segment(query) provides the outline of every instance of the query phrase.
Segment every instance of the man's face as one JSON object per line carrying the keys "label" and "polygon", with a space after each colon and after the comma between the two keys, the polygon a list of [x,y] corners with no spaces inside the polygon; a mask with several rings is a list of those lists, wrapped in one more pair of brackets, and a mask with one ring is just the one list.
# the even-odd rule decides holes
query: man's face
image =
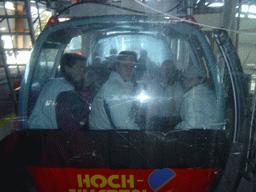
{"label": "man's face", "polygon": [[135,65],[135,61],[133,57],[132,56],[128,56],[127,60],[121,61],[121,63],[116,66],[116,69],[117,71],[125,81],[131,81],[131,78],[132,80]]}
{"label": "man's face", "polygon": [[72,77],[74,81],[78,83],[84,80],[85,76],[85,62],[81,61],[76,61],[76,64],[71,67],[66,66],[65,69],[68,74]]}

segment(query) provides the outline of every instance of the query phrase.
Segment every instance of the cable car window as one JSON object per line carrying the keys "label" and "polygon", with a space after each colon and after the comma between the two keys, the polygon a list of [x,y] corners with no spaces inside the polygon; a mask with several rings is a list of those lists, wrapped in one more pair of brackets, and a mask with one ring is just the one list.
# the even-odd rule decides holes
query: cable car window
{"label": "cable car window", "polygon": [[38,58],[36,62],[38,63],[35,66],[34,72],[33,74],[31,86],[29,96],[30,94],[28,105],[28,112],[29,116],[33,108],[38,96],[39,96],[41,90],[44,85],[49,79],[50,78],[54,77],[55,73],[55,63],[56,57],[59,51],[59,49],[57,45],[53,44],[45,44],[43,49],[42,49]]}
{"label": "cable car window", "polygon": [[40,55],[38,59],[38,65],[36,65],[36,68],[34,73],[33,82],[31,89],[34,90],[40,91],[40,87],[38,87],[36,86],[41,85],[47,81],[51,74],[51,72],[53,68],[55,59],[58,52],[58,49],[45,49],[43,50],[42,50]]}
{"label": "cable car window", "polygon": [[[71,39],[65,48],[65,53],[75,52],[79,55],[83,55],[81,42],[89,41],[82,38],[90,38],[91,53],[83,53],[88,56],[89,65],[96,67],[93,71],[94,75],[94,82],[89,82],[85,80],[85,84],[93,84],[96,91],[92,91],[94,96],[90,98],[90,104],[91,126],[93,130],[109,129],[113,129],[112,119],[116,123],[121,122],[122,129],[127,129],[126,125],[142,130],[149,129],[157,130],[161,127],[176,129],[198,128],[217,129],[223,129],[220,127],[215,127],[215,124],[223,123],[223,117],[219,117],[219,113],[216,104],[217,100],[215,91],[216,81],[212,78],[211,69],[209,65],[204,52],[196,36],[191,34],[179,34],[170,28],[164,28],[164,35],[155,31],[148,33],[135,33],[115,31],[99,35],[90,36],[85,34],[77,36]],[[55,74],[61,61],[56,61],[58,50],[48,49],[50,46],[58,48],[59,43],[55,44],[46,44],[39,58],[37,68],[40,67],[40,75],[35,77],[41,79],[40,83],[34,79],[31,90],[35,90],[34,86],[39,83],[41,85],[49,79],[51,74]],[[128,92],[117,87],[111,86],[111,78],[119,78],[120,84],[124,80],[124,85],[130,87]],[[130,73],[121,64],[126,61],[125,57],[130,57],[129,54],[134,55],[133,59],[129,62],[135,64],[129,67]],[[109,90],[119,89],[114,93],[107,92],[112,96],[106,96],[104,89]],[[102,112],[104,113],[101,120],[97,119]],[[54,36],[60,36],[62,32],[58,32],[58,35],[51,35],[50,38]],[[120,97],[125,98],[118,101],[115,97]],[[101,104],[106,102],[107,109]],[[111,122],[104,124],[104,119]],[[120,102],[117,107],[113,106]],[[144,98],[140,99],[142,93]],[[38,87],[39,92],[42,87]],[[111,108],[109,113],[107,108]],[[100,121],[103,125],[98,125]],[[114,108],[118,111],[113,112]],[[60,37],[57,39],[65,39]],[[115,113],[119,114],[115,117]],[[113,56],[112,60],[109,59]]]}

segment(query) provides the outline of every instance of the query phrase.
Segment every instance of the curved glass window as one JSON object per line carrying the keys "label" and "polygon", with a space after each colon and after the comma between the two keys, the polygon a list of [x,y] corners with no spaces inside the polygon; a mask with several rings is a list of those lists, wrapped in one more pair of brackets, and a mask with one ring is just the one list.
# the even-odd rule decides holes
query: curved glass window
{"label": "curved glass window", "polygon": [[[31,65],[35,66],[29,72],[32,77],[28,93],[32,99],[27,100],[28,127],[30,132],[42,132],[44,140],[43,160],[43,166],[68,167],[105,168],[119,169],[130,168],[210,168],[224,168],[228,152],[231,135],[226,132],[226,103],[229,97],[225,91],[227,81],[220,78],[221,73],[208,41],[203,33],[197,28],[186,23],[172,22],[151,22],[140,20],[126,20],[122,22],[114,21],[110,24],[91,20],[89,24],[78,21],[73,21],[72,25],[63,24],[58,28],[54,28],[49,32],[42,33],[41,37],[42,45],[36,48],[33,54],[40,54]],[[64,61],[73,63],[67,66]]]}

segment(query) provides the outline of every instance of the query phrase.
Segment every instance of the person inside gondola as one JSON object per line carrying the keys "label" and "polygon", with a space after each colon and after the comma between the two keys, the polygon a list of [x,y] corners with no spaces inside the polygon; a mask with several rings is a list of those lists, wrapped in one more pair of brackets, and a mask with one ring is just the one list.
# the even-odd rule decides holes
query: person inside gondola
{"label": "person inside gondola", "polygon": [[82,91],[83,90],[85,74],[86,58],[77,54],[71,53],[67,53],[62,56],[60,63],[60,77],[51,79],[45,84],[40,94],[36,104],[29,119],[29,128],[34,129],[80,129],[83,125],[82,121],[84,117],[84,111]]}
{"label": "person inside gondola", "polygon": [[180,113],[180,107],[184,91],[179,81],[179,76],[178,71],[175,64],[172,60],[166,60],[161,64],[160,71],[160,75],[159,79],[155,79],[148,87],[147,91],[151,98],[148,103],[147,112],[147,129],[152,130],[168,130],[172,129],[179,123],[180,119],[179,115]]}
{"label": "person inside gondola", "polygon": [[152,61],[150,59],[148,56],[148,52],[145,50],[141,50],[140,52],[140,56],[138,60],[138,65],[142,67],[143,67],[143,76],[142,78],[147,81],[153,80],[152,79],[156,76],[158,72],[156,64]]}
{"label": "person inside gondola", "polygon": [[82,130],[88,129],[89,125],[89,116],[91,109],[91,105],[93,100],[95,96],[99,90],[101,86],[100,82],[99,81],[99,71],[97,67],[92,65],[86,67],[85,79],[83,91],[83,97],[84,113],[84,117],[85,117],[83,122],[84,124],[84,128],[83,126]]}
{"label": "person inside gondola", "polygon": [[101,88],[94,98],[92,105],[92,109],[89,116],[89,124],[91,130],[108,130],[112,129],[125,130],[139,130],[138,126],[135,122],[135,118],[132,110],[134,99],[134,84],[132,81],[135,65],[137,61],[137,56],[135,52],[129,51],[121,51],[117,57],[115,67],[115,71],[112,71],[108,79],[104,85]]}
{"label": "person inside gondola", "polygon": [[216,128],[215,123],[217,123],[218,115],[216,107],[217,102],[215,94],[209,87],[205,70],[199,66],[191,66],[184,72],[182,80],[184,88],[186,89],[186,93],[184,94],[183,99],[181,106],[180,114],[182,121],[174,129],[212,129]]}

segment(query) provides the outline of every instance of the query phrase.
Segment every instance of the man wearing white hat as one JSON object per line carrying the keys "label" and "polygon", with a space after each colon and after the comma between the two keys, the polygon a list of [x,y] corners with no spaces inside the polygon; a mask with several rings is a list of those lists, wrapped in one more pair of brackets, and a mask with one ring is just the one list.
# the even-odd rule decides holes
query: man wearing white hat
{"label": "man wearing white hat", "polygon": [[217,117],[216,102],[217,104],[215,93],[211,90],[206,82],[207,77],[204,69],[200,67],[196,66],[189,67],[184,73],[183,76],[184,77],[183,82],[184,88],[188,91],[184,94],[180,114],[182,121],[174,129],[196,129],[200,128],[209,129],[216,129],[215,123],[217,123]]}

